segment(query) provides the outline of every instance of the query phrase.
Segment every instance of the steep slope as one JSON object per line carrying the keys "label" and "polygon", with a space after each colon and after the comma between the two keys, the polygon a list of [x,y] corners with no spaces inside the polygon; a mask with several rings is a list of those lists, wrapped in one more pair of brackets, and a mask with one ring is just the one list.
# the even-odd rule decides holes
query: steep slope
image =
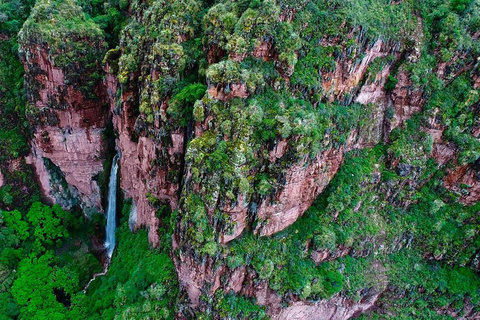
{"label": "steep slope", "polygon": [[102,67],[98,59],[106,52],[102,32],[98,26],[86,17],[75,1],[51,2],[38,1],[19,35],[20,54],[26,70],[25,79],[26,91],[30,106],[27,109],[27,116],[33,126],[32,155],[30,160],[34,165],[39,182],[45,196],[68,209],[79,203],[84,210],[102,210],[99,185],[95,179],[103,170],[102,163],[106,156],[103,134],[108,118],[107,91],[101,80]]}
{"label": "steep slope", "polygon": [[108,146],[102,135],[111,118],[120,159],[120,187],[133,204],[129,221],[131,229],[147,228],[149,241],[154,247],[165,246],[166,217],[172,213],[172,254],[181,287],[176,318],[201,318],[346,319],[366,314],[370,317],[416,317],[425,308],[425,318],[447,315],[472,319],[478,316],[480,258],[478,221],[480,140],[479,107],[479,0],[425,1],[261,1],[139,0],[121,4],[130,14],[117,46],[107,52],[102,31],[74,1],[38,1],[20,35],[21,55],[26,71],[26,88],[30,106],[26,112],[34,130],[31,159],[45,195],[66,208],[79,204],[86,210],[102,210],[98,181]]}

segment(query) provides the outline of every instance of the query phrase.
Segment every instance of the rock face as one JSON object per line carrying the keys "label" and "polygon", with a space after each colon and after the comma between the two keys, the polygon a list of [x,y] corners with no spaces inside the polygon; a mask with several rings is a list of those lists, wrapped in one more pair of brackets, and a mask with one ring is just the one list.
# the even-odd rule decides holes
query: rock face
{"label": "rock face", "polygon": [[[185,57],[182,45],[189,37],[180,30],[173,38],[163,39],[137,38],[140,31],[136,29],[143,23],[153,30],[171,22],[161,14],[167,8],[156,3],[150,7],[139,6],[135,8],[132,22],[126,29],[121,39],[121,49],[111,51],[106,55],[107,69],[107,86],[114,128],[117,133],[116,146],[121,155],[120,162],[120,186],[126,198],[132,198],[136,208],[136,214],[130,221],[135,230],[145,226],[149,231],[149,241],[155,246],[160,245],[158,231],[162,210],[177,210],[182,176],[187,133],[187,128],[179,124],[178,119],[171,116],[172,108],[169,103],[171,92],[163,93],[157,87],[163,81],[169,81],[168,85],[172,85],[179,80],[180,69],[184,67]],[[192,16],[183,17],[188,20],[198,14],[198,8],[193,6]],[[133,59],[138,62],[134,69],[128,63]],[[192,21],[184,21],[187,29]],[[184,8],[177,8],[178,12],[183,12]],[[185,5],[173,3],[169,5]]]}
{"label": "rock face", "polygon": [[[359,47],[359,52],[365,52],[361,59],[340,57],[335,60],[335,70],[322,76],[322,81],[318,86],[323,88],[327,100],[336,101],[355,102],[364,106],[367,111],[369,105],[376,105],[364,125],[351,129],[343,144],[330,143],[335,138],[327,133],[322,139],[327,148],[312,158],[292,160],[292,141],[299,138],[282,139],[278,138],[266,151],[264,166],[280,167],[282,173],[277,176],[275,191],[259,198],[248,194],[238,193],[234,202],[219,193],[217,186],[221,180],[217,176],[206,174],[201,180],[203,185],[191,174],[195,169],[195,161],[187,161],[185,184],[182,193],[186,198],[189,194],[202,194],[206,188],[214,198],[207,201],[207,216],[213,217],[219,212],[228,217],[228,228],[222,228],[215,218],[210,220],[219,242],[225,245],[238,238],[254,224],[253,233],[262,236],[270,236],[283,230],[294,223],[311,205],[318,195],[323,192],[342,164],[346,151],[371,147],[388,138],[388,134],[395,126],[402,126],[403,122],[422,109],[421,93],[412,93],[411,84],[400,73],[398,85],[393,92],[387,91],[384,87],[397,59],[402,55],[396,44],[388,44],[378,40],[371,44],[352,33],[352,37]],[[230,270],[226,268],[214,268],[220,258],[203,258],[201,263],[192,251],[187,238],[193,227],[186,222],[193,220],[186,214],[191,210],[181,205],[180,210],[185,213],[174,237],[174,246],[180,253],[176,263],[181,285],[188,295],[190,307],[199,308],[201,294],[213,295],[220,287],[257,298],[259,305],[265,305],[271,316],[277,319],[346,319],[371,307],[379,296],[379,292],[357,303],[339,297],[315,304],[298,301],[286,308],[281,305],[279,296],[269,288],[267,282],[257,286],[248,286],[246,269]],[[208,139],[206,132],[212,132],[216,121],[221,122],[217,115],[205,112],[204,122],[195,126],[196,139]],[[227,96],[211,88],[209,98],[226,104],[235,97],[246,98],[237,91]],[[264,44],[255,51],[265,62],[275,56],[271,51],[275,49]],[[187,156],[198,157],[197,143],[193,140],[194,148],[187,149]],[[390,107],[393,111],[394,122],[385,115]],[[375,60],[381,67],[372,71],[370,67]],[[206,185],[208,180],[218,181],[210,187]],[[242,168],[243,161],[238,161],[237,168]],[[327,47],[333,44],[326,41],[322,45]],[[230,278],[228,282],[221,281],[226,277]],[[248,136],[243,140],[248,145]]]}
{"label": "rock face", "polygon": [[[360,47],[360,51],[364,53],[364,57],[360,60],[356,59],[343,59],[340,61],[336,61],[336,69],[333,71],[322,76],[322,87],[328,98],[331,101],[339,100],[345,97],[346,94],[354,95],[358,89],[364,90],[356,97],[358,102],[364,104],[378,100],[378,96],[382,96],[382,85],[359,86],[360,82],[365,76],[369,65],[377,58],[383,58],[391,53],[395,53],[394,48],[380,40],[376,41],[371,48],[365,40],[360,37],[355,39]],[[327,47],[336,44],[324,39],[323,45]],[[384,73],[387,73],[389,66],[388,66]]]}
{"label": "rock face", "polygon": [[165,203],[174,210],[178,205],[178,190],[179,188],[178,177],[167,175],[175,170],[173,165],[163,169],[156,164],[157,160],[164,151],[168,153],[164,156],[170,160],[172,164],[178,164],[183,154],[184,135],[182,132],[170,134],[172,146],[168,147],[156,143],[152,140],[146,137],[139,137],[137,142],[133,142],[123,126],[119,117],[115,116],[114,119],[116,128],[120,129],[120,134],[117,142],[117,146],[121,153],[121,187],[127,197],[131,197],[136,205],[138,214],[135,220],[135,229],[143,226],[147,227],[152,232],[149,232],[149,240],[154,246],[159,245],[159,240],[157,231],[159,224],[157,213],[159,203]]}
{"label": "rock face", "polygon": [[[319,154],[310,164],[302,163],[297,164],[288,169],[285,179],[285,187],[282,191],[275,195],[274,199],[267,199],[259,205],[257,215],[264,222],[258,225],[256,231],[263,236],[269,236],[282,230],[293,223],[309,208],[313,201],[325,188],[338,170],[343,160],[343,147],[337,150],[333,149]],[[268,203],[274,203],[273,205]]]}
{"label": "rock face", "polygon": [[103,170],[102,163],[106,156],[103,131],[107,123],[109,114],[106,87],[98,77],[102,73],[101,62],[95,60],[106,50],[101,35],[98,29],[92,30],[93,36],[69,35],[69,50],[74,50],[75,45],[86,48],[85,52],[73,51],[79,61],[69,61],[65,53],[51,44],[48,38],[41,33],[43,25],[49,23],[33,16],[25,25],[20,35],[21,48],[20,53],[25,69],[25,83],[29,104],[27,116],[33,126],[34,138],[31,143],[32,155],[29,160],[34,165],[39,182],[45,196],[67,208],[78,204],[87,211],[91,210],[102,211],[100,189],[96,179]]}
{"label": "rock face", "polygon": [[5,184],[4,176],[3,175],[1,171],[0,172],[0,188],[4,186]]}
{"label": "rock face", "polygon": [[404,121],[410,119],[415,114],[420,112],[424,103],[423,92],[417,89],[415,89],[408,75],[404,70],[400,70],[397,76],[398,83],[392,93],[393,108],[394,114],[390,122],[390,130],[403,125]]}
{"label": "rock face", "polygon": [[458,192],[461,194],[459,201],[466,205],[472,205],[480,201],[480,177],[478,171],[478,164],[476,163],[473,165],[467,165],[461,166],[449,171],[449,172],[444,181],[444,185],[449,189],[453,191]]}
{"label": "rock face", "polygon": [[321,320],[325,319],[332,320],[338,320],[349,319],[356,315],[359,315],[371,308],[372,308],[380,295],[380,293],[375,293],[375,294],[367,296],[358,302],[354,302],[345,298],[337,297],[317,303],[296,302],[281,311],[277,314],[272,316],[272,319],[279,320],[285,320],[289,319],[296,320],[310,319],[315,320]]}
{"label": "rock face", "polygon": [[[69,49],[84,44],[80,62],[70,61],[64,50],[49,44],[50,39],[27,24],[21,37],[21,54],[26,70],[26,85],[29,102],[28,116],[33,126],[32,154],[29,160],[34,166],[44,194],[67,209],[79,203],[86,210],[101,210],[100,188],[96,179],[102,171],[107,147],[103,137],[106,126],[111,120],[120,157],[120,186],[126,198],[132,198],[135,206],[128,221],[132,229],[147,227],[149,240],[155,247],[161,245],[159,230],[166,211],[177,210],[173,238],[174,258],[185,300],[182,305],[205,311],[218,292],[231,292],[255,299],[275,319],[348,319],[372,308],[386,286],[383,268],[378,265],[379,286],[374,290],[366,290],[358,302],[339,295],[317,302],[303,301],[297,292],[281,297],[248,265],[228,268],[226,251],[248,231],[259,237],[270,237],[286,229],[299,219],[326,188],[341,166],[348,151],[363,149],[389,142],[392,136],[423,110],[425,102],[423,87],[414,84],[410,72],[402,63],[420,59],[421,23],[419,18],[413,49],[400,41],[388,41],[370,37],[358,26],[343,31],[343,37],[327,37],[315,42],[314,48],[322,52],[322,65],[314,58],[314,67],[297,66],[300,44],[280,42],[283,32],[294,40],[298,36],[286,23],[295,20],[297,8],[275,8],[254,19],[286,22],[268,37],[259,30],[250,44],[243,37],[254,25],[229,26],[230,37],[239,41],[238,51],[227,49],[235,44],[203,43],[205,60],[200,63],[191,58],[201,49],[198,32],[199,25],[208,23],[202,14],[202,4],[194,0],[166,3],[154,1],[132,3],[131,21],[122,33],[119,48],[109,51],[105,57],[105,80],[100,80],[103,70],[98,58],[106,52],[100,32],[70,35]],[[447,188],[461,193],[460,202],[469,205],[480,201],[480,165],[476,163],[451,169],[443,182]],[[445,129],[438,121],[435,108],[431,108],[429,123],[422,124],[418,131],[431,139],[431,154],[439,168],[456,160],[455,146],[444,138]],[[353,245],[340,245],[334,251],[313,249],[306,257],[315,265],[352,254]],[[408,176],[415,175],[415,168],[396,159],[391,165],[406,182],[417,188]],[[314,83],[304,84],[295,77],[298,69],[311,71]],[[445,64],[436,70],[442,81],[450,77],[450,66]],[[171,20],[167,8],[176,12],[175,27],[170,30]],[[473,88],[479,88],[479,75],[472,75]],[[378,183],[382,177],[379,171],[373,179]],[[390,196],[397,185],[385,191]],[[300,1],[298,10],[308,2]]]}

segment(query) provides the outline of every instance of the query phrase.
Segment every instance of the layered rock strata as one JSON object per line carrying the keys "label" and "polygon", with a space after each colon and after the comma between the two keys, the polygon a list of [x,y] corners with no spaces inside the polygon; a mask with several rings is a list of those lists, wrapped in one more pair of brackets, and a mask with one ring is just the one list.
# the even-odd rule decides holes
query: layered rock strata
{"label": "layered rock strata", "polygon": [[[102,71],[101,62],[97,60],[105,51],[102,33],[97,26],[88,24],[88,20],[84,17],[80,7],[69,2],[62,4],[80,17],[87,26],[88,34],[73,32],[59,36],[67,39],[63,48],[58,47],[48,33],[56,31],[60,33],[64,32],[61,25],[63,17],[44,17],[41,10],[35,7],[31,16],[24,25],[19,37],[21,58],[25,68],[25,84],[29,105],[27,109],[27,117],[32,124],[33,136],[31,143],[31,156],[28,160],[34,165],[40,185],[45,196],[53,202],[59,203],[66,209],[78,204],[87,212],[91,210],[102,211],[101,195],[97,177],[103,170],[103,165],[106,155],[103,131],[106,126],[109,114],[106,88],[100,78]],[[58,29],[54,26],[49,26],[55,18],[59,21]]]}

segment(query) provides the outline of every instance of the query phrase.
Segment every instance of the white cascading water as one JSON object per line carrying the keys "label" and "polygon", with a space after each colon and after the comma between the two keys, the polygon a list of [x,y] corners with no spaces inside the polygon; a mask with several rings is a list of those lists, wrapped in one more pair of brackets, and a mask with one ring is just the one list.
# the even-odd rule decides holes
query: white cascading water
{"label": "white cascading water", "polygon": [[118,161],[119,155],[117,154],[113,159],[113,161],[110,176],[109,187],[108,200],[107,215],[106,238],[104,246],[107,251],[108,257],[111,258],[115,247],[115,240],[116,218],[116,212],[117,208],[116,203],[117,180],[118,166]]}
{"label": "white cascading water", "polygon": [[108,198],[107,215],[106,238],[104,245],[104,248],[107,250],[108,258],[105,263],[103,271],[95,274],[93,276],[89,281],[84,288],[83,292],[86,293],[86,292],[90,285],[97,277],[106,275],[111,259],[115,246],[116,213],[116,201],[117,181],[118,165],[119,153],[113,159],[112,167],[110,172],[109,189]]}

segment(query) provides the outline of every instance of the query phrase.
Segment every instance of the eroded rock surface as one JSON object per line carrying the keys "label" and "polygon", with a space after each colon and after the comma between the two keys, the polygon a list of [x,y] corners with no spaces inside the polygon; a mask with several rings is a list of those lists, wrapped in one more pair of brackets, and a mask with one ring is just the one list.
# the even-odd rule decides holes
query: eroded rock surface
{"label": "eroded rock surface", "polygon": [[[104,52],[104,44],[101,38],[91,38],[72,34],[70,41],[86,48],[78,57],[89,56],[70,63],[64,53],[39,35],[39,26],[30,26],[31,22],[26,24],[20,38],[21,49],[20,53],[25,69],[25,83],[28,99],[30,105],[27,109],[27,117],[33,125],[34,137],[31,143],[32,155],[30,161],[34,165],[39,182],[45,196],[67,208],[78,204],[87,211],[91,210],[102,211],[100,188],[96,179],[103,170],[103,162],[106,157],[106,144],[104,140],[103,130],[107,124],[109,113],[107,99],[106,87],[96,76],[102,73],[101,62],[93,60]],[[101,35],[95,30],[97,36]]]}

